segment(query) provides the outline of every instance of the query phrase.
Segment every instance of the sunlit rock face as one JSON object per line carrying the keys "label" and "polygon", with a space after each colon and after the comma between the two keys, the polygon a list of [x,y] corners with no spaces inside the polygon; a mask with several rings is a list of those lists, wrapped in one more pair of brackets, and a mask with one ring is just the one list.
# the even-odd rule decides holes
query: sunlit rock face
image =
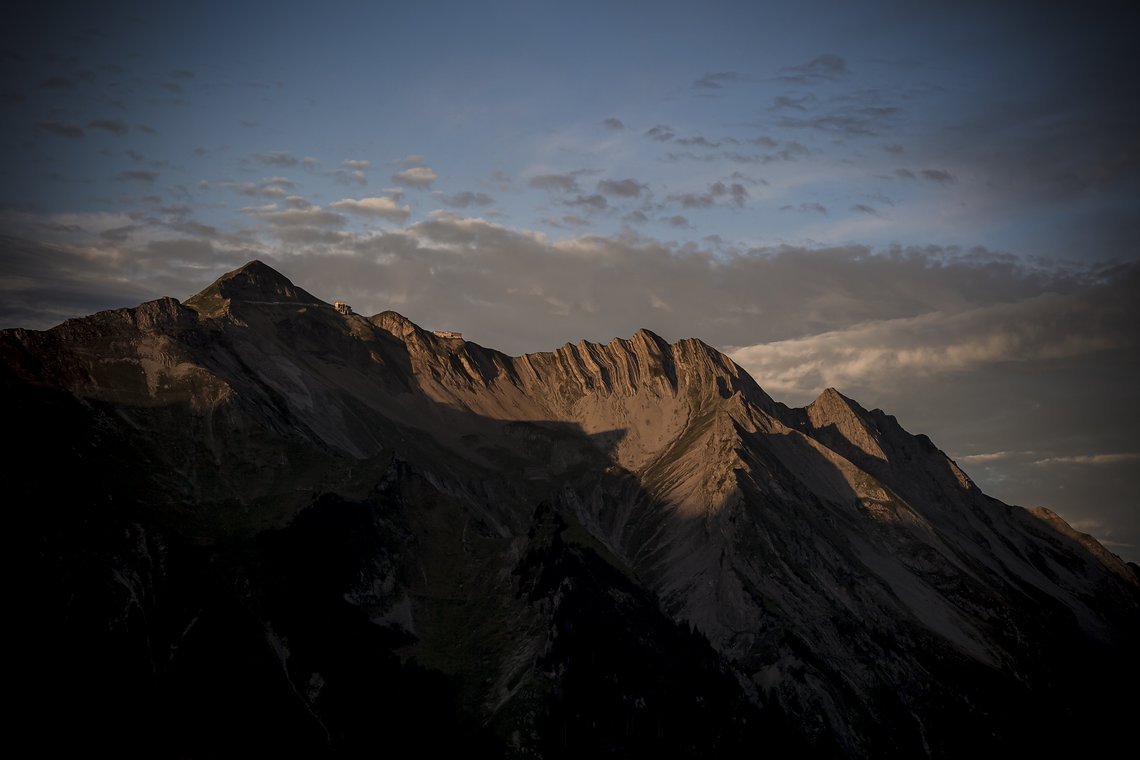
{"label": "sunlit rock face", "polygon": [[727,357],[696,339],[670,344],[652,333],[517,357],[421,328],[392,311],[366,318],[317,298],[255,261],[182,303],[169,298],[66,322],[53,330],[0,332],[10,452],[4,461],[17,562],[20,725],[47,749],[80,743],[147,755],[279,750],[315,754],[439,750],[533,757],[649,754],[702,757],[803,753],[846,756],[956,756],[979,748],[1084,749],[1124,735],[1130,708],[1102,686],[1108,677],[1136,685],[1140,592],[1136,570],[1047,510],[1023,510],[986,497],[930,440],[830,389],[802,410],[780,405]]}

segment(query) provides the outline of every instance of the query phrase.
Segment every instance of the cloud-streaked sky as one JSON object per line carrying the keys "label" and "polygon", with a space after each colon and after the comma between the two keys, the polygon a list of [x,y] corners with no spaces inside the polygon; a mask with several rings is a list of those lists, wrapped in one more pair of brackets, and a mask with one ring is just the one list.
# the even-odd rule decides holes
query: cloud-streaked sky
{"label": "cloud-streaked sky", "polygon": [[1140,560],[1140,330],[1140,58],[1132,52],[1140,15],[1126,3],[660,2],[647,3],[181,3],[42,4],[9,15],[1,32],[0,323],[42,329],[70,317],[168,295],[185,298],[228,269],[259,257],[324,299],[342,298],[364,314],[394,308],[426,327],[457,329],[479,343],[518,353],[652,329],[671,340],[694,335],[729,352],[776,398],[798,406],[829,385],[928,434],[989,492],[1011,503],[1049,506],[1126,558]]}

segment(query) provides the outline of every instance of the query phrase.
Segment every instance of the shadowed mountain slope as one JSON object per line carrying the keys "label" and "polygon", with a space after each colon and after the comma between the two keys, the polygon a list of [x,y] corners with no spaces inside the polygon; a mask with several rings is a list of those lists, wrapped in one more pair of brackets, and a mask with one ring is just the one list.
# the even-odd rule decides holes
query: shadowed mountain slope
{"label": "shadowed mountain slope", "polygon": [[399,314],[345,315],[254,261],[181,303],[171,297],[66,322],[52,330],[0,332],[5,413],[18,444],[4,461],[22,572],[20,689],[27,692],[26,730],[63,746],[79,735],[132,755],[303,748],[310,753],[476,748],[485,754],[552,757],[598,754],[716,757],[801,752],[843,756],[955,756],[976,748],[1087,749],[1126,734],[1130,710],[1101,685],[1109,677],[1136,684],[1140,589],[1135,569],[1046,510],[1029,511],[988,498],[930,440],[830,389],[803,410],[777,403],[727,357],[696,339],[669,343],[650,332],[517,357],[423,330]]}

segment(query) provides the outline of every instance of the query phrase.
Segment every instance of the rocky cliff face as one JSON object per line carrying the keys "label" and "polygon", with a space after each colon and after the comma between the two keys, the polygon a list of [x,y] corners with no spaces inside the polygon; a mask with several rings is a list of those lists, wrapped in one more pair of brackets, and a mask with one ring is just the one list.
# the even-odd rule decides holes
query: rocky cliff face
{"label": "rocky cliff face", "polygon": [[391,746],[556,757],[601,752],[731,756],[766,749],[857,756],[951,756],[976,748],[1089,746],[1123,732],[1127,709],[1099,687],[1106,674],[1136,682],[1140,586],[1134,569],[1047,511],[1028,511],[989,499],[933,443],[830,389],[803,410],[778,404],[728,358],[696,339],[670,344],[644,329],[630,338],[517,357],[424,331],[397,313],[344,315],[255,261],[182,303],[170,298],[67,322],[52,330],[0,332],[3,390],[17,446],[4,466],[24,546],[27,724],[62,742],[56,724],[76,721],[99,743],[130,751],[208,754],[220,747],[350,753]]}

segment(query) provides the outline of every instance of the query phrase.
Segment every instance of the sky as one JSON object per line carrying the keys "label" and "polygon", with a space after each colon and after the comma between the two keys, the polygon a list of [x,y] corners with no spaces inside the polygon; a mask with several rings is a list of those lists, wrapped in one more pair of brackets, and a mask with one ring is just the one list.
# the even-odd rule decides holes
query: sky
{"label": "sky", "polygon": [[261,259],[324,300],[344,299],[363,315],[394,308],[426,328],[460,330],[470,340],[514,354],[628,336],[643,326],[670,340],[696,336],[727,352],[777,399],[798,407],[830,386],[934,439],[987,492],[1012,504],[1049,507],[1126,559],[1140,562],[1140,138],[1140,57],[1132,52],[1140,14],[1130,4],[1107,2],[535,2],[280,2],[38,3],[8,12],[0,37],[3,160],[0,164],[0,326],[45,329],[70,318],[168,295],[183,299],[250,259]]}

